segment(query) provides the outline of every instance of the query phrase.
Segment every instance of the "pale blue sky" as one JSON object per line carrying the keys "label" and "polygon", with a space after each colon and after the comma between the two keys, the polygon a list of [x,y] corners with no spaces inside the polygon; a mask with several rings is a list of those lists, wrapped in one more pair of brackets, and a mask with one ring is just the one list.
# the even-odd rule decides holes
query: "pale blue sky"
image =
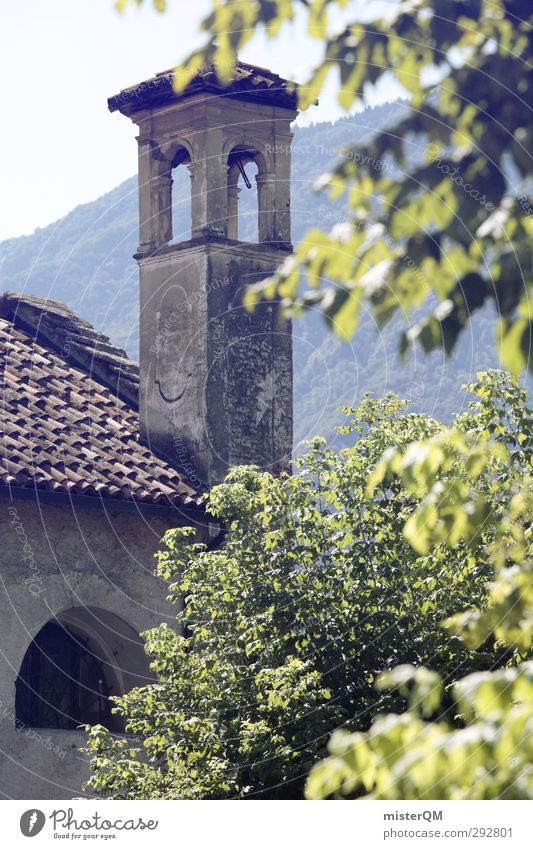
{"label": "pale blue sky", "polygon": [[[2,132],[0,136],[0,240],[28,233],[59,218],[80,203],[93,200],[136,172],[135,127],[123,116],[107,112],[106,97],[175,64],[202,41],[196,30],[201,16],[209,7],[209,0],[170,0],[166,14],[156,14],[147,0],[143,9],[131,8],[123,15],[116,14],[112,0],[17,0],[7,3],[3,0],[0,15],[0,77],[2,81]],[[304,26],[296,24],[274,43],[259,38],[241,55],[244,60],[269,67],[284,76],[302,80],[313,61],[320,56],[319,44],[306,37]],[[324,94],[318,107],[311,107],[303,122],[329,120],[341,114],[332,95]],[[386,85],[370,99],[374,102],[388,100],[398,92]],[[368,9],[369,3],[352,0],[352,7]]]}

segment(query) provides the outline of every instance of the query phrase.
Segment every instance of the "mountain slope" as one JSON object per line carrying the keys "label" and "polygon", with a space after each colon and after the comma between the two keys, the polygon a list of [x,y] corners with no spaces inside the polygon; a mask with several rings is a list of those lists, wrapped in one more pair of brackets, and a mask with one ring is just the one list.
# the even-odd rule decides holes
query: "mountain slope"
{"label": "mountain slope", "polygon": [[[356,337],[348,345],[339,341],[327,329],[319,316],[310,314],[294,323],[295,403],[295,436],[297,441],[320,432],[333,441],[335,425],[343,419],[337,411],[338,404],[353,405],[365,390],[380,395],[389,388],[415,401],[416,407],[447,421],[464,401],[459,385],[475,376],[477,370],[498,365],[489,315],[476,316],[471,328],[464,333],[453,357],[448,361],[439,352],[425,358],[418,350],[406,366],[399,363],[396,354],[398,321],[378,332],[369,313],[364,314]],[[136,358],[138,345],[138,272],[132,255],[137,245],[137,180],[133,177],[94,202],[82,205],[60,220],[27,236],[0,242],[0,288],[27,292],[64,301]],[[339,121],[296,129],[293,141],[292,202],[293,241],[297,242],[309,227],[320,226],[327,229],[345,217],[343,202],[332,203],[314,192],[313,183],[320,174],[330,169],[342,148],[365,139],[377,129],[393,126],[407,107],[402,102],[381,106]],[[255,218],[252,194],[243,189],[241,196],[240,224],[242,237],[251,239]],[[187,233],[187,211],[180,201],[175,205],[175,233]]]}

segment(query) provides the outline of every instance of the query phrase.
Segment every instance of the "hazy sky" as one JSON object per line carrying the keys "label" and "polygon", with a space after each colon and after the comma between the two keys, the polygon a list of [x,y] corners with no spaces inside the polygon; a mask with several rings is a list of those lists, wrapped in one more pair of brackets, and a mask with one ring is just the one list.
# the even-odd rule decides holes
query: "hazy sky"
{"label": "hazy sky", "polygon": [[[202,15],[209,7],[209,0],[170,0],[167,13],[158,15],[147,0],[143,9],[133,6],[121,16],[114,9],[114,0],[2,0],[0,15],[0,78],[2,82],[2,131],[0,137],[0,181],[1,187],[0,240],[32,232],[35,228],[44,226],[70,211],[75,205],[93,200],[136,172],[135,126],[118,112],[112,115],[107,110],[106,97],[175,64],[202,42],[196,28]],[[269,67],[284,76],[302,80],[311,63],[321,54],[318,43],[306,38],[304,27],[296,25],[275,43],[260,39],[241,54],[244,60]],[[303,121],[329,120],[341,114],[332,96],[323,96],[319,107],[311,107]],[[386,87],[372,98],[376,102],[393,97],[392,90]]]}

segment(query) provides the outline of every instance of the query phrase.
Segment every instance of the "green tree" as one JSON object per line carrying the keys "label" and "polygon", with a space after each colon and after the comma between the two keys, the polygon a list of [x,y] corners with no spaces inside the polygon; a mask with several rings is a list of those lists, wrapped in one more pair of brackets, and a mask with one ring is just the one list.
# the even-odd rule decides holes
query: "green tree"
{"label": "green tree", "polygon": [[[505,366],[516,372],[531,364],[531,334],[533,203],[531,196],[533,121],[533,9],[529,0],[397,0],[372,18],[372,5],[354,0],[217,0],[201,25],[206,41],[176,70],[175,85],[180,91],[199,70],[211,64],[222,81],[229,81],[237,54],[260,30],[272,39],[294,19],[323,45],[323,58],[298,92],[302,109],[315,100],[331,74],[336,75],[339,103],[346,111],[363,98],[364,87],[393,76],[411,97],[412,109],[394,129],[378,134],[367,147],[343,151],[337,166],[321,182],[321,190],[348,197],[347,221],[327,234],[316,228],[308,233],[292,256],[272,279],[248,292],[249,305],[263,295],[281,294],[288,312],[295,315],[308,306],[319,310],[344,339],[355,331],[362,302],[367,301],[381,325],[399,311],[408,317],[400,343],[402,352],[417,340],[427,352],[443,345],[449,353],[473,312],[490,303],[497,311],[496,333]],[[155,0],[154,7],[164,11],[165,0]],[[129,0],[119,0],[118,7],[123,9]],[[308,285],[302,290],[302,273]]]}
{"label": "green tree", "polygon": [[[368,731],[351,733],[339,728],[329,742],[329,756],[312,768],[306,788],[307,798],[437,799],[533,799],[533,751],[531,728],[533,721],[533,663],[530,659],[533,630],[533,491],[531,473],[532,416],[521,393],[503,376],[493,375],[493,389],[503,403],[508,396],[514,415],[495,416],[496,405],[490,411],[482,397],[489,388],[485,379],[474,388],[481,400],[475,406],[477,414],[468,413],[460,424],[470,423],[469,433],[489,434],[494,441],[511,447],[511,461],[521,469],[518,478],[511,474],[504,483],[505,501],[488,519],[496,531],[488,552],[498,571],[489,587],[488,605],[460,612],[443,623],[449,632],[458,635],[472,651],[491,640],[513,651],[507,666],[495,671],[480,671],[461,678],[446,688],[440,675],[426,668],[404,665],[383,673],[377,681],[378,691],[397,691],[409,700],[408,712],[378,716]],[[405,453],[393,451],[376,477],[392,474],[411,490],[416,478],[425,498],[430,498],[434,485],[431,474],[424,483],[417,465],[409,467]],[[434,452],[433,467],[443,466],[442,444],[432,439],[424,443],[426,459]],[[430,547],[441,537],[439,519],[425,528],[422,548]],[[467,514],[468,533],[476,535],[475,509]],[[450,502],[446,499],[434,505],[437,515],[443,506],[449,520]],[[443,710],[443,693],[453,700],[453,710]],[[465,499],[460,497],[455,504],[456,513],[464,513]],[[445,453],[453,457],[456,449],[452,442]],[[483,461],[491,464],[487,453]]]}
{"label": "green tree", "polygon": [[[224,546],[212,551],[187,539],[189,528],[167,533],[157,572],[170,582],[171,599],[179,603],[178,630],[163,626],[146,633],[146,648],[159,681],[115,700],[130,737],[118,739],[99,726],[90,729],[88,747],[93,763],[89,789],[112,798],[208,798],[257,795],[287,797],[301,795],[305,774],[325,751],[325,740],[336,726],[365,730],[378,710],[403,710],[406,704],[404,692],[376,692],[374,684],[380,673],[401,664],[432,667],[448,683],[453,677],[507,662],[511,650],[495,646],[492,633],[471,648],[439,623],[470,606],[483,611],[487,581],[492,575],[492,547],[503,542],[499,527],[524,473],[522,462],[508,463],[509,456],[522,415],[515,384],[495,374],[481,377],[470,412],[459,419],[460,439],[430,417],[409,413],[404,403],[390,394],[380,401],[365,398],[344,430],[354,444],[335,453],[316,438],[295,475],[276,477],[248,468],[236,469],[210,496],[210,508],[228,530]],[[425,509],[424,496],[412,483],[431,452],[418,451],[402,477],[387,468],[414,445],[434,443],[438,462],[430,461],[433,484],[455,492],[459,480],[475,505],[477,492],[483,492],[490,511],[468,510],[469,524],[462,524],[449,541],[436,533],[415,551],[402,531],[405,522]],[[491,444],[491,429],[498,433],[498,448],[492,449],[490,463],[477,463],[475,444]],[[519,447],[525,458],[530,442]],[[380,470],[368,484],[370,470]]]}

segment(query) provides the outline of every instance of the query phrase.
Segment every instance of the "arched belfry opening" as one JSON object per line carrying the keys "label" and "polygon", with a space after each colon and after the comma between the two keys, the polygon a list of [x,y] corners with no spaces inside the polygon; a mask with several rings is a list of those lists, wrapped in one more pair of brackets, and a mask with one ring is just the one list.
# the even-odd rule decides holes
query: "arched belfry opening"
{"label": "arched belfry opening", "polygon": [[184,148],[180,148],[172,160],[170,190],[171,222],[170,243],[175,244],[191,239],[192,215],[192,200],[191,173],[190,169],[191,161],[188,151]]}
{"label": "arched belfry opening", "polygon": [[141,210],[141,227],[147,227],[152,235],[151,246],[162,247],[171,244],[177,244],[191,237],[192,205],[191,157],[188,149],[178,141],[150,146],[145,152],[146,159],[142,160],[144,166],[149,165],[146,175],[140,173],[139,190],[141,195],[147,193],[151,201]]}
{"label": "arched belfry opening", "polygon": [[260,188],[261,182],[265,177],[264,161],[258,152],[235,146],[228,158],[228,238],[255,243],[260,242],[260,235],[265,229],[263,218],[265,212],[261,208]]}
{"label": "arched belfry opening", "polygon": [[121,695],[133,686],[139,686],[154,678],[150,675],[141,640],[132,628],[115,614],[96,608],[72,608],[47,622],[34,637],[27,649],[21,664],[16,684],[16,719],[26,727],[73,730],[84,724],[101,724],[111,730],[123,731],[122,719],[113,714],[110,696]]}

